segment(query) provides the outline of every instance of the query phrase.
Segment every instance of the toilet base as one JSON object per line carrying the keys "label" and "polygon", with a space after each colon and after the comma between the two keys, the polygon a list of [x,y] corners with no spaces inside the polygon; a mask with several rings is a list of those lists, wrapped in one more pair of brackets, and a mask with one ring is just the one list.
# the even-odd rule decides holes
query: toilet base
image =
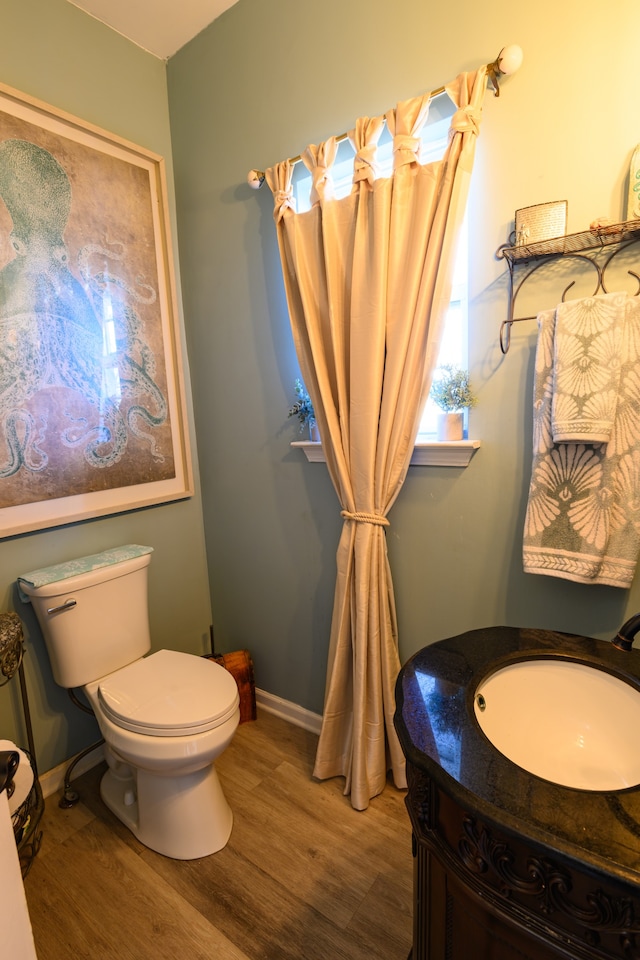
{"label": "toilet base", "polygon": [[225,847],[231,832],[233,815],[224,795],[213,764],[190,774],[174,777],[161,776],[138,768],[126,767],[130,775],[121,776],[124,763],[117,775],[109,768],[101,780],[100,791],[104,803],[111,811],[145,846],[172,859],[187,860],[208,856]]}

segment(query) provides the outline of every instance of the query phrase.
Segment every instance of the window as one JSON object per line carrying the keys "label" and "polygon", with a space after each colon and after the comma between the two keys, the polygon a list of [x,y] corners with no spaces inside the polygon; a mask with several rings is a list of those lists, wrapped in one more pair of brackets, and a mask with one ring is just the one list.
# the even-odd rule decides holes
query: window
{"label": "window", "polygon": [[[447,316],[437,363],[437,367],[447,364],[463,367],[467,365],[467,295],[468,279],[467,272],[468,250],[466,219],[461,230],[456,259],[450,305]],[[444,95],[434,99],[431,104],[427,121],[422,132],[421,163],[435,162],[442,157],[447,146],[450,121],[455,109],[448,96]],[[353,174],[353,149],[348,140],[342,140],[339,145],[335,162],[332,169],[334,192],[337,198],[348,196],[351,190]],[[311,176],[303,163],[298,163],[294,169],[293,187],[297,210],[302,213],[310,209]],[[377,158],[381,176],[387,177],[391,175],[393,166],[392,139],[385,125],[378,145]],[[417,440],[421,441],[432,440],[436,437],[438,408],[428,399],[424,409]]]}
{"label": "window", "polygon": [[[450,302],[445,322],[436,368],[448,364],[463,368],[467,367],[468,347],[467,331],[468,261],[468,245],[467,224],[466,217],[461,228],[456,257]],[[430,398],[425,405],[418,433],[417,440],[435,439],[437,431],[437,416],[440,411]],[[468,411],[465,411],[465,431],[467,426]]]}

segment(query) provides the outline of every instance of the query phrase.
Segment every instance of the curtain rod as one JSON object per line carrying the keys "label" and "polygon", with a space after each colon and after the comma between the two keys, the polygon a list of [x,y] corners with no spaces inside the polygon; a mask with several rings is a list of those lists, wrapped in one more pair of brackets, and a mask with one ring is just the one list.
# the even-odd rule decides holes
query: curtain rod
{"label": "curtain rod", "polygon": [[[523,56],[522,50],[518,45],[512,44],[502,48],[500,52],[494,61],[486,65],[488,76],[492,84],[496,98],[500,94],[498,77],[510,75],[516,72],[522,64]],[[265,172],[255,169],[250,171],[247,177],[247,182],[252,189],[260,189],[265,179]],[[428,96],[430,100],[445,93],[447,87],[441,86],[429,92]],[[341,142],[348,138],[349,133],[343,133],[335,137],[336,142]],[[301,161],[301,154],[289,159],[288,163],[295,164]]]}

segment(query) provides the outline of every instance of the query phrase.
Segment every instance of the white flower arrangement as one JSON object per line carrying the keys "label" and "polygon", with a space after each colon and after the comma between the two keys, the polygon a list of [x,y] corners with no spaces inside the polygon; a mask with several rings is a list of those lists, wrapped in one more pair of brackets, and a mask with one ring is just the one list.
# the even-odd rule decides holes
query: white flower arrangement
{"label": "white flower arrangement", "polygon": [[444,365],[440,370],[440,374],[433,382],[430,392],[430,397],[439,408],[445,412],[456,412],[475,406],[477,399],[471,389],[468,371],[464,370],[453,365]]}
{"label": "white flower arrangement", "polygon": [[306,427],[310,429],[316,426],[316,420],[313,405],[310,397],[304,385],[298,377],[294,383],[294,389],[297,399],[290,408],[288,413],[288,417],[297,417],[300,423],[300,432],[303,433]]}

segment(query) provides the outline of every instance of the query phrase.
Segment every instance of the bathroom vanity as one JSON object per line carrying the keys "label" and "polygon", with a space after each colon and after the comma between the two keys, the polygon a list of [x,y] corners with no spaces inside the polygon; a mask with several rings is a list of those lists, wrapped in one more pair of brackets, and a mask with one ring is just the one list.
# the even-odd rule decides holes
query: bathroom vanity
{"label": "bathroom vanity", "polygon": [[[640,692],[640,651],[621,652],[608,642],[549,631],[495,627],[470,632],[426,647],[407,662],[397,679],[395,724],[406,759],[409,790],[406,802],[413,830],[414,878],[414,933],[411,960],[611,960],[640,960],[640,785],[605,791],[562,786],[528,772],[501,753],[482,731],[475,713],[477,690],[485,678],[506,665],[539,658],[576,662],[613,675]],[[530,692],[530,723],[554,746],[553,728],[547,728],[542,694],[533,683]],[[619,737],[632,738],[640,750],[640,730],[619,728]]]}

